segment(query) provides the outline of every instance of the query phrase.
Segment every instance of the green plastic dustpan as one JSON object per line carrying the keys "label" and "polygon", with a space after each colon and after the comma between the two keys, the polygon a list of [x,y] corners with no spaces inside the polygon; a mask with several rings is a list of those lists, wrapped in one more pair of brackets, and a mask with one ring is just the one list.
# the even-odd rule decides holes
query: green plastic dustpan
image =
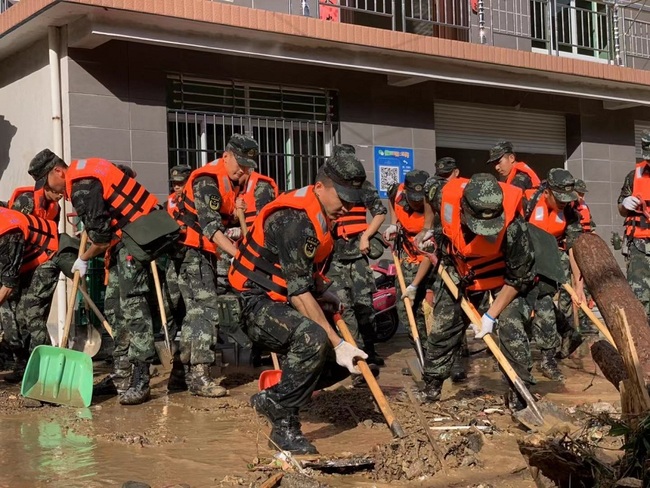
{"label": "green plastic dustpan", "polygon": [[87,407],[91,404],[93,388],[93,369],[91,357],[82,352],[58,347],[41,345],[34,349],[29,359],[22,381],[21,394],[25,397],[47,402],[77,407]]}

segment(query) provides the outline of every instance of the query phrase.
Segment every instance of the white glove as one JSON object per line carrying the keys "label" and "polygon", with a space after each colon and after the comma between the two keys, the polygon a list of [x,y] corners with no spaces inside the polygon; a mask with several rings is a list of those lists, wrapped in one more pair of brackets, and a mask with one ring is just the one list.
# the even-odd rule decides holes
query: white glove
{"label": "white glove", "polygon": [[417,234],[415,238],[415,243],[418,248],[422,250],[427,251],[435,247],[435,243],[432,240],[434,234],[433,230],[429,229],[428,230],[424,230]]}
{"label": "white glove", "polygon": [[481,317],[481,327],[480,331],[476,325],[472,323],[471,326],[473,330],[475,335],[475,339],[481,339],[486,335],[492,333],[494,327],[495,319],[490,316],[486,313]]}
{"label": "white glove", "polygon": [[397,233],[397,229],[396,225],[392,224],[388,226],[383,235],[384,239],[388,241],[392,240]]}
{"label": "white glove", "polygon": [[226,229],[225,235],[232,240],[236,240],[240,239],[241,235],[241,228],[239,227],[234,227]]}
{"label": "white glove", "polygon": [[74,273],[75,271],[79,271],[79,274],[81,278],[83,278],[87,272],[88,262],[80,258],[77,258],[73,265],[70,272]]}
{"label": "white glove", "polygon": [[629,211],[633,211],[637,210],[637,207],[641,204],[641,200],[634,196],[628,196],[622,201],[622,205]]}
{"label": "white glove", "polygon": [[411,284],[407,286],[405,295],[401,298],[408,297],[412,303],[415,299],[415,298],[417,291],[417,287]]}
{"label": "white glove", "polygon": [[346,341],[342,340],[334,349],[336,357],[336,361],[340,366],[345,367],[353,374],[360,374],[360,371],[354,362],[355,358],[367,359],[368,355],[364,352]]}

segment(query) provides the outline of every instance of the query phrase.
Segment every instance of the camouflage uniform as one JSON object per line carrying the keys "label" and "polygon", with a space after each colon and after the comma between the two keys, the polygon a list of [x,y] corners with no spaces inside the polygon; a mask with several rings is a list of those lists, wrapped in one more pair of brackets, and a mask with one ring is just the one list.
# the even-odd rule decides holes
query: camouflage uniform
{"label": "camouflage uniform", "polygon": [[[335,240],[334,252],[327,276],[332,282],[329,291],[336,293],[344,309],[342,316],[349,328],[357,344],[361,347],[372,357],[374,352],[375,320],[376,313],[373,304],[373,295],[376,290],[374,275],[369,266],[368,258],[362,254],[359,248],[361,233],[349,239],[341,237]],[[377,190],[370,182],[366,181],[363,186],[364,196],[364,205],[370,212],[373,217],[387,214],[387,209],[379,198]]]}
{"label": "camouflage uniform", "polygon": [[[528,224],[518,215],[503,229],[498,232],[505,232],[503,243],[503,254],[505,263],[504,282],[521,292],[498,316],[498,320],[495,324],[499,347],[520,378],[526,383],[532,383],[532,361],[525,324],[530,314],[530,307],[523,296],[529,289],[535,279],[534,254],[528,231]],[[444,284],[438,282],[434,312],[434,323],[429,336],[424,371],[425,387],[423,391],[426,400],[433,401],[439,399],[443,383],[450,375],[454,359],[458,352],[469,321],[455,298]],[[477,174],[472,177],[463,194],[464,201],[473,208],[496,210],[503,207],[503,196],[497,193],[496,178],[487,174]],[[453,265],[453,259],[448,253],[449,246],[446,235],[440,247],[441,263],[449,272],[452,279],[459,285],[461,280]],[[474,232],[486,231],[486,235],[493,235],[498,224],[492,224],[491,220],[474,217],[472,223]],[[440,214],[443,191],[435,190],[430,196],[432,207]],[[465,295],[477,308],[484,302],[485,292],[470,292]],[[513,408],[522,408],[523,404],[511,385],[507,400]],[[470,216],[465,212],[462,226],[464,232],[470,235],[469,222]]]}

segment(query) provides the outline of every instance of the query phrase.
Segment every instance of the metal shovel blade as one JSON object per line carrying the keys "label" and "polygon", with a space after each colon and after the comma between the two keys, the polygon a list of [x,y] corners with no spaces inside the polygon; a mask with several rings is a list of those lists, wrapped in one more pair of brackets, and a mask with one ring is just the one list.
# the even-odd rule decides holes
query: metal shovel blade
{"label": "metal shovel blade", "polygon": [[563,410],[553,403],[545,401],[541,401],[534,404],[542,416],[541,422],[537,413],[529,407],[524,408],[524,409],[513,413],[513,417],[518,421],[531,430],[547,434],[552,434],[560,432],[569,432],[576,429],[576,426],[572,423],[573,419]]}
{"label": "metal shovel blade", "polygon": [[100,350],[102,341],[101,334],[91,323],[87,325],[75,325],[75,335],[71,340],[70,349],[82,352],[93,358]]}

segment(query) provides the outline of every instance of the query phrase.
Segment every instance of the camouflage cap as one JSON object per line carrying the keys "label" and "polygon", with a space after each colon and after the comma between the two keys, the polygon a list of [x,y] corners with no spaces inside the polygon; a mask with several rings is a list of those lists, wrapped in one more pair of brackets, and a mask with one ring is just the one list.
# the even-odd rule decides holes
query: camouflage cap
{"label": "camouflage cap", "polygon": [[338,144],[333,147],[332,154],[336,156],[340,154],[347,153],[354,155],[356,154],[356,150],[354,146],[349,144]]}
{"label": "camouflage cap", "polygon": [[493,236],[499,233],[503,229],[505,222],[505,216],[503,210],[503,191],[494,175],[485,173],[478,173],[473,175],[466,185],[463,192],[463,196],[461,200],[461,207],[463,214],[463,221],[472,232],[478,235],[485,236]]}
{"label": "camouflage cap", "polygon": [[641,143],[642,157],[646,160],[650,160],[650,131],[646,130],[644,130],[642,135],[641,138]]}
{"label": "camouflage cap", "polygon": [[578,196],[575,190],[575,180],[572,174],[568,170],[561,168],[554,168],[549,171],[546,182],[549,188],[558,202],[567,203],[577,200]]}
{"label": "camouflage cap", "polygon": [[413,170],[405,174],[404,188],[408,199],[415,202],[424,200],[425,194],[425,186],[430,176],[428,172],[421,170]]}
{"label": "camouflage cap", "polygon": [[575,179],[575,186],[574,188],[577,193],[581,193],[583,194],[588,192],[586,185],[586,183],[581,179]]}
{"label": "camouflage cap", "polygon": [[182,182],[186,181],[189,177],[192,170],[191,166],[185,165],[176,165],[171,168],[170,173],[170,181],[175,182]]}
{"label": "camouflage cap", "polygon": [[259,147],[256,141],[251,137],[240,134],[233,134],[231,138],[230,138],[226,147],[226,151],[230,151],[235,155],[237,162],[240,166],[256,169],[258,166],[256,160],[259,155]]}
{"label": "camouflage cap", "polygon": [[44,149],[37,154],[31,161],[29,165],[28,172],[35,180],[35,189],[39,189],[43,187],[46,181],[48,173],[60,162],[63,163],[63,160],[60,158],[49,149]]}
{"label": "camouflage cap", "polygon": [[514,154],[514,151],[512,143],[508,141],[498,141],[490,150],[489,154],[489,158],[487,164],[497,163],[504,155],[509,154]]}
{"label": "camouflage cap", "polygon": [[444,157],[436,161],[435,166],[435,175],[439,176],[446,175],[450,174],[453,170],[457,169],[457,165],[455,159],[450,157]]}
{"label": "camouflage cap", "polygon": [[349,203],[358,203],[362,201],[363,192],[362,187],[366,179],[366,173],[363,165],[354,155],[347,152],[343,152],[329,158],[322,167],[323,173],[333,181],[335,188],[340,199]]}

